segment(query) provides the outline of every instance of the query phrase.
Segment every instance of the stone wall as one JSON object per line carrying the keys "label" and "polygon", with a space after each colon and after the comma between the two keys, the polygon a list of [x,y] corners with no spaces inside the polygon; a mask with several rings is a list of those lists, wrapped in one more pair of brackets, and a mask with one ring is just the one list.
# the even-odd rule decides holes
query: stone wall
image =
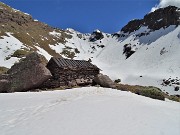
{"label": "stone wall", "polygon": [[90,69],[79,69],[81,68],[74,69],[62,68],[58,67],[56,63],[52,61],[50,61],[47,66],[47,68],[51,71],[52,77],[45,82],[39,87],[42,88],[57,88],[63,86],[67,87],[71,87],[79,85],[79,86],[92,84],[92,81],[97,74],[99,74],[99,70]]}

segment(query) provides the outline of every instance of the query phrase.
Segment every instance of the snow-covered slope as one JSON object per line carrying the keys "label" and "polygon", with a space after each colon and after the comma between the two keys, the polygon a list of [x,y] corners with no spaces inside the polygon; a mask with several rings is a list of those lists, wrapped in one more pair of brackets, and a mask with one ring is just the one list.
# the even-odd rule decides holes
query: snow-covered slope
{"label": "snow-covered slope", "polygon": [[[163,83],[163,79],[174,78],[180,79],[180,65],[179,56],[180,48],[180,37],[179,39],[180,31],[180,26],[176,27],[174,26],[170,26],[165,29],[161,29],[150,33],[149,35],[138,38],[135,35],[144,28],[142,28],[138,31],[130,35],[125,39],[117,38],[118,42],[113,39],[109,42],[113,44],[110,45],[98,55],[94,61],[103,71],[105,73],[109,75],[114,79],[120,78],[122,81],[124,83],[136,85],[150,85],[157,86],[167,91],[172,94],[180,94],[180,92],[175,92],[173,87],[163,87],[161,84]],[[123,53],[123,49],[125,44],[130,44],[135,51],[130,57],[126,59]]]}
{"label": "snow-covered slope", "polygon": [[[137,85],[156,86],[167,92],[171,94],[180,94],[180,91],[173,91],[177,84],[171,84],[167,86],[162,85],[164,79],[175,79],[180,83],[180,63],[179,59],[180,45],[180,26],[171,25],[171,26],[157,30],[153,31],[144,26],[143,26],[138,30],[129,34],[123,32],[119,32],[119,35],[125,35],[125,37],[119,37],[104,33],[101,34],[105,37],[104,38],[92,42],[90,40],[91,34],[82,34],[71,29],[72,34],[71,34],[73,38],[67,41],[66,46],[67,47],[72,49],[77,48],[80,53],[77,53],[75,59],[84,59],[86,60],[91,59],[93,63],[97,65],[102,71],[104,73],[110,76],[114,80],[120,78],[122,81],[122,83]],[[124,51],[126,45],[130,46],[133,53],[130,57],[126,58],[126,54]],[[63,49],[61,45],[52,46],[53,49],[61,51]],[[143,33],[148,33],[145,35],[140,35]]]}
{"label": "snow-covered slope", "polygon": [[136,95],[129,92],[125,92],[109,89],[88,87],[86,88],[78,88],[73,90],[31,93],[30,92],[24,93],[0,94],[0,134],[3,135],[74,135],[121,135],[119,134],[128,135],[173,135],[180,135],[180,107],[179,103],[168,101],[160,101]]}

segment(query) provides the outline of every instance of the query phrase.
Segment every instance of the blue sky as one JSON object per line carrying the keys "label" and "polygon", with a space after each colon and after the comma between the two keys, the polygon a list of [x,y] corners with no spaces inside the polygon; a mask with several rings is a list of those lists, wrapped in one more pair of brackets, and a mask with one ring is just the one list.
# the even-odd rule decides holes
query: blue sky
{"label": "blue sky", "polygon": [[36,19],[40,21],[44,22],[54,27],[57,27],[62,29],[71,28],[84,33],[91,33],[94,29],[99,29],[104,32],[113,33],[118,31],[131,20],[136,18],[138,19],[143,18],[144,15],[151,11],[151,8],[158,4],[160,0],[0,0],[14,8],[30,14]]}

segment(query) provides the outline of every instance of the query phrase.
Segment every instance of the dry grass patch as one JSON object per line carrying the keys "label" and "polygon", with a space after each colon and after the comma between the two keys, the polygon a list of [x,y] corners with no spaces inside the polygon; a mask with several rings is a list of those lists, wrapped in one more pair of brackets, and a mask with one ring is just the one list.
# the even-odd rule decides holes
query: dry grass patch
{"label": "dry grass patch", "polygon": [[133,93],[147,97],[153,98],[154,99],[165,100],[165,98],[169,99],[170,100],[177,101],[175,102],[180,102],[180,96],[178,95],[169,95],[161,91],[162,90],[156,87],[150,86],[144,86],[134,85],[120,84],[116,84],[116,89],[124,91],[129,91]]}
{"label": "dry grass patch", "polygon": [[5,67],[0,66],[0,74],[5,74],[9,69]]}
{"label": "dry grass patch", "polygon": [[11,57],[15,57],[20,58],[27,56],[25,55],[32,53],[30,51],[21,49],[19,49],[15,51],[11,56]]}
{"label": "dry grass patch", "polygon": [[147,97],[149,97],[154,99],[165,100],[165,96],[164,94],[159,88],[150,86],[144,86],[134,85],[136,86],[130,85],[120,84],[116,84],[116,88],[120,90],[126,91],[130,91],[136,94],[141,95]]}

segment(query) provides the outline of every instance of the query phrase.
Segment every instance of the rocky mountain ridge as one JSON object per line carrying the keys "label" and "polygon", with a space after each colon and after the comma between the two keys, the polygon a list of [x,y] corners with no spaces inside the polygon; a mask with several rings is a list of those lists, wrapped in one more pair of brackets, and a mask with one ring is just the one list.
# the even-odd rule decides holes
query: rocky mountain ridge
{"label": "rocky mountain ridge", "polygon": [[120,30],[124,32],[125,33],[129,33],[133,32],[137,30],[141,27],[143,26],[147,26],[149,29],[153,31],[158,30],[162,28],[166,28],[170,26],[171,25],[176,25],[176,26],[180,25],[180,9],[174,6],[170,6],[168,7],[159,9],[146,15],[145,15],[143,19],[136,19],[131,21],[125,26]]}

